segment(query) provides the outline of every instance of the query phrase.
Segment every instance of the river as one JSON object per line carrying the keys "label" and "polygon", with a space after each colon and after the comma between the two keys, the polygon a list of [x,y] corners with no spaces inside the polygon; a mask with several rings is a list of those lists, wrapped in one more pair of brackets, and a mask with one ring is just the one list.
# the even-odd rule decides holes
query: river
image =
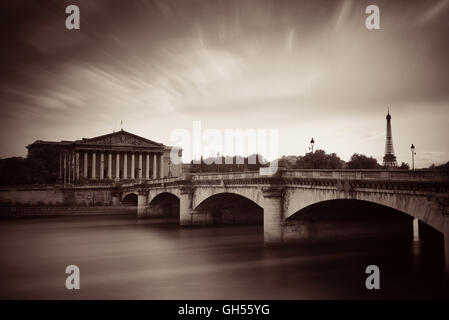
{"label": "river", "polygon": [[[20,219],[0,220],[0,299],[353,299],[448,298],[444,276],[444,257],[431,250],[424,249],[420,241],[391,242],[378,239],[363,242],[353,241],[342,243],[299,244],[280,247],[267,247],[263,245],[263,226],[216,226],[180,228],[175,221],[157,220],[137,220],[134,216],[124,215]],[[66,290],[65,285],[65,270],[67,265],[77,265],[80,269],[81,290]],[[367,290],[365,286],[365,267],[371,263],[380,267],[380,290]]]}

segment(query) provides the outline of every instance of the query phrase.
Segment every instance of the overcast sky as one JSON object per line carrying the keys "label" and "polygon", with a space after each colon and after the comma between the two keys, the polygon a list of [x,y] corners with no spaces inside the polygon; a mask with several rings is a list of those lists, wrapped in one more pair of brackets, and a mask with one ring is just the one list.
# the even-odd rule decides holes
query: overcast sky
{"label": "overcast sky", "polygon": [[[0,92],[0,157],[26,156],[26,145],[36,140],[73,140],[105,134],[119,129],[123,119],[125,130],[170,145],[170,131],[179,128],[192,129],[192,120],[201,120],[203,128],[276,128],[280,129],[280,155],[304,154],[312,136],[316,141],[315,148],[337,153],[345,161],[355,152],[373,155],[381,161],[385,146],[385,117],[388,106],[392,117],[393,141],[398,161],[411,162],[410,144],[415,143],[417,153],[416,162],[418,167],[449,161],[448,121],[449,117],[449,1],[281,1],[222,1],[152,0],[116,1],[9,0],[1,2],[0,14],[2,29]],[[81,30],[68,31],[65,27],[65,7],[70,4],[79,5],[81,13]],[[381,30],[367,30],[365,9],[368,4],[379,5]]]}

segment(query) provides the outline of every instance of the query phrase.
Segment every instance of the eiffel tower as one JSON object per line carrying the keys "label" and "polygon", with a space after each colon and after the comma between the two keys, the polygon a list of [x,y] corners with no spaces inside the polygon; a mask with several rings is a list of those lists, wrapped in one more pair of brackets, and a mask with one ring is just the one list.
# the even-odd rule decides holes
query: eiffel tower
{"label": "eiffel tower", "polygon": [[396,157],[394,154],[393,141],[392,137],[391,122],[391,116],[389,113],[389,108],[388,112],[386,117],[387,123],[386,131],[387,129],[386,135],[385,154],[383,158],[383,166],[389,168],[393,167],[397,167],[397,162]]}

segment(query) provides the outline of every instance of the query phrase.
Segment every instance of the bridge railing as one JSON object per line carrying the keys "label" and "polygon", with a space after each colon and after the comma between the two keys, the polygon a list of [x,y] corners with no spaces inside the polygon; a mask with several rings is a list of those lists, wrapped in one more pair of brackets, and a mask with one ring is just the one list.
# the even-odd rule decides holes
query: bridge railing
{"label": "bridge railing", "polygon": [[199,173],[192,175],[192,180],[198,181],[205,180],[217,180],[238,179],[244,179],[259,178],[259,172],[257,171],[248,171],[244,172],[240,172],[220,173]]}
{"label": "bridge railing", "polygon": [[346,179],[369,180],[386,180],[420,181],[431,180],[431,181],[447,179],[447,177],[442,176],[441,173],[435,170],[371,170],[367,169],[365,170],[338,170],[326,169],[322,170],[304,169],[290,169],[282,172],[282,177],[289,178],[295,178],[334,179]]}
{"label": "bridge railing", "polygon": [[70,188],[74,187],[83,188],[90,188],[113,187],[128,187],[138,185],[155,184],[173,182],[179,180],[179,177],[164,177],[166,178],[148,179],[119,179],[115,180],[109,179],[101,180],[97,180],[75,184],[66,184],[60,185],[64,188]]}
{"label": "bridge railing", "polygon": [[169,183],[177,181],[181,178],[179,177],[175,176],[177,177],[170,177],[160,178],[148,180],[147,181],[148,184],[159,183]]}
{"label": "bridge railing", "polygon": [[[344,170],[322,169],[318,170],[312,169],[282,169],[279,173],[278,177],[286,178],[319,179],[338,179],[375,180],[398,181],[426,181],[449,180],[449,177],[436,170],[384,170],[380,169],[370,170],[371,169],[360,170],[348,169]],[[199,173],[191,174],[191,179],[195,181],[210,180],[252,179],[253,178],[268,177],[266,176],[261,176],[258,171],[249,171],[247,172],[213,173]]]}
{"label": "bridge railing", "polygon": [[[386,170],[378,169],[372,170],[368,169],[364,170],[346,169],[342,170],[324,169],[280,169],[276,175],[278,178],[319,179],[366,180],[403,181],[449,181],[448,175],[438,170]],[[134,180],[128,179],[117,180],[93,181],[89,183],[57,185],[62,188],[102,188],[115,186],[126,187],[137,185],[147,185],[165,183],[172,183],[181,180],[206,181],[210,181],[265,178],[270,177],[265,175],[260,175],[258,171],[247,171],[243,172],[211,173],[190,173],[184,174],[180,177],[169,177],[154,179],[146,179]],[[14,188],[21,189],[37,189],[54,188],[56,185],[27,185],[23,186],[8,186],[8,189]]]}

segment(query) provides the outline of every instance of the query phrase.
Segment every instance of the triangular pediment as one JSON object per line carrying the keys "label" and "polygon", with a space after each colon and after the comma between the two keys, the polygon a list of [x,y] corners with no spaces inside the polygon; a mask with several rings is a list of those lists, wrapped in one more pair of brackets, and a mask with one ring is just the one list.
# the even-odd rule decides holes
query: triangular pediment
{"label": "triangular pediment", "polygon": [[77,141],[78,144],[84,144],[105,145],[128,146],[153,147],[158,148],[163,147],[163,144],[158,143],[133,134],[123,130],[109,134],[88,139],[85,139]]}

